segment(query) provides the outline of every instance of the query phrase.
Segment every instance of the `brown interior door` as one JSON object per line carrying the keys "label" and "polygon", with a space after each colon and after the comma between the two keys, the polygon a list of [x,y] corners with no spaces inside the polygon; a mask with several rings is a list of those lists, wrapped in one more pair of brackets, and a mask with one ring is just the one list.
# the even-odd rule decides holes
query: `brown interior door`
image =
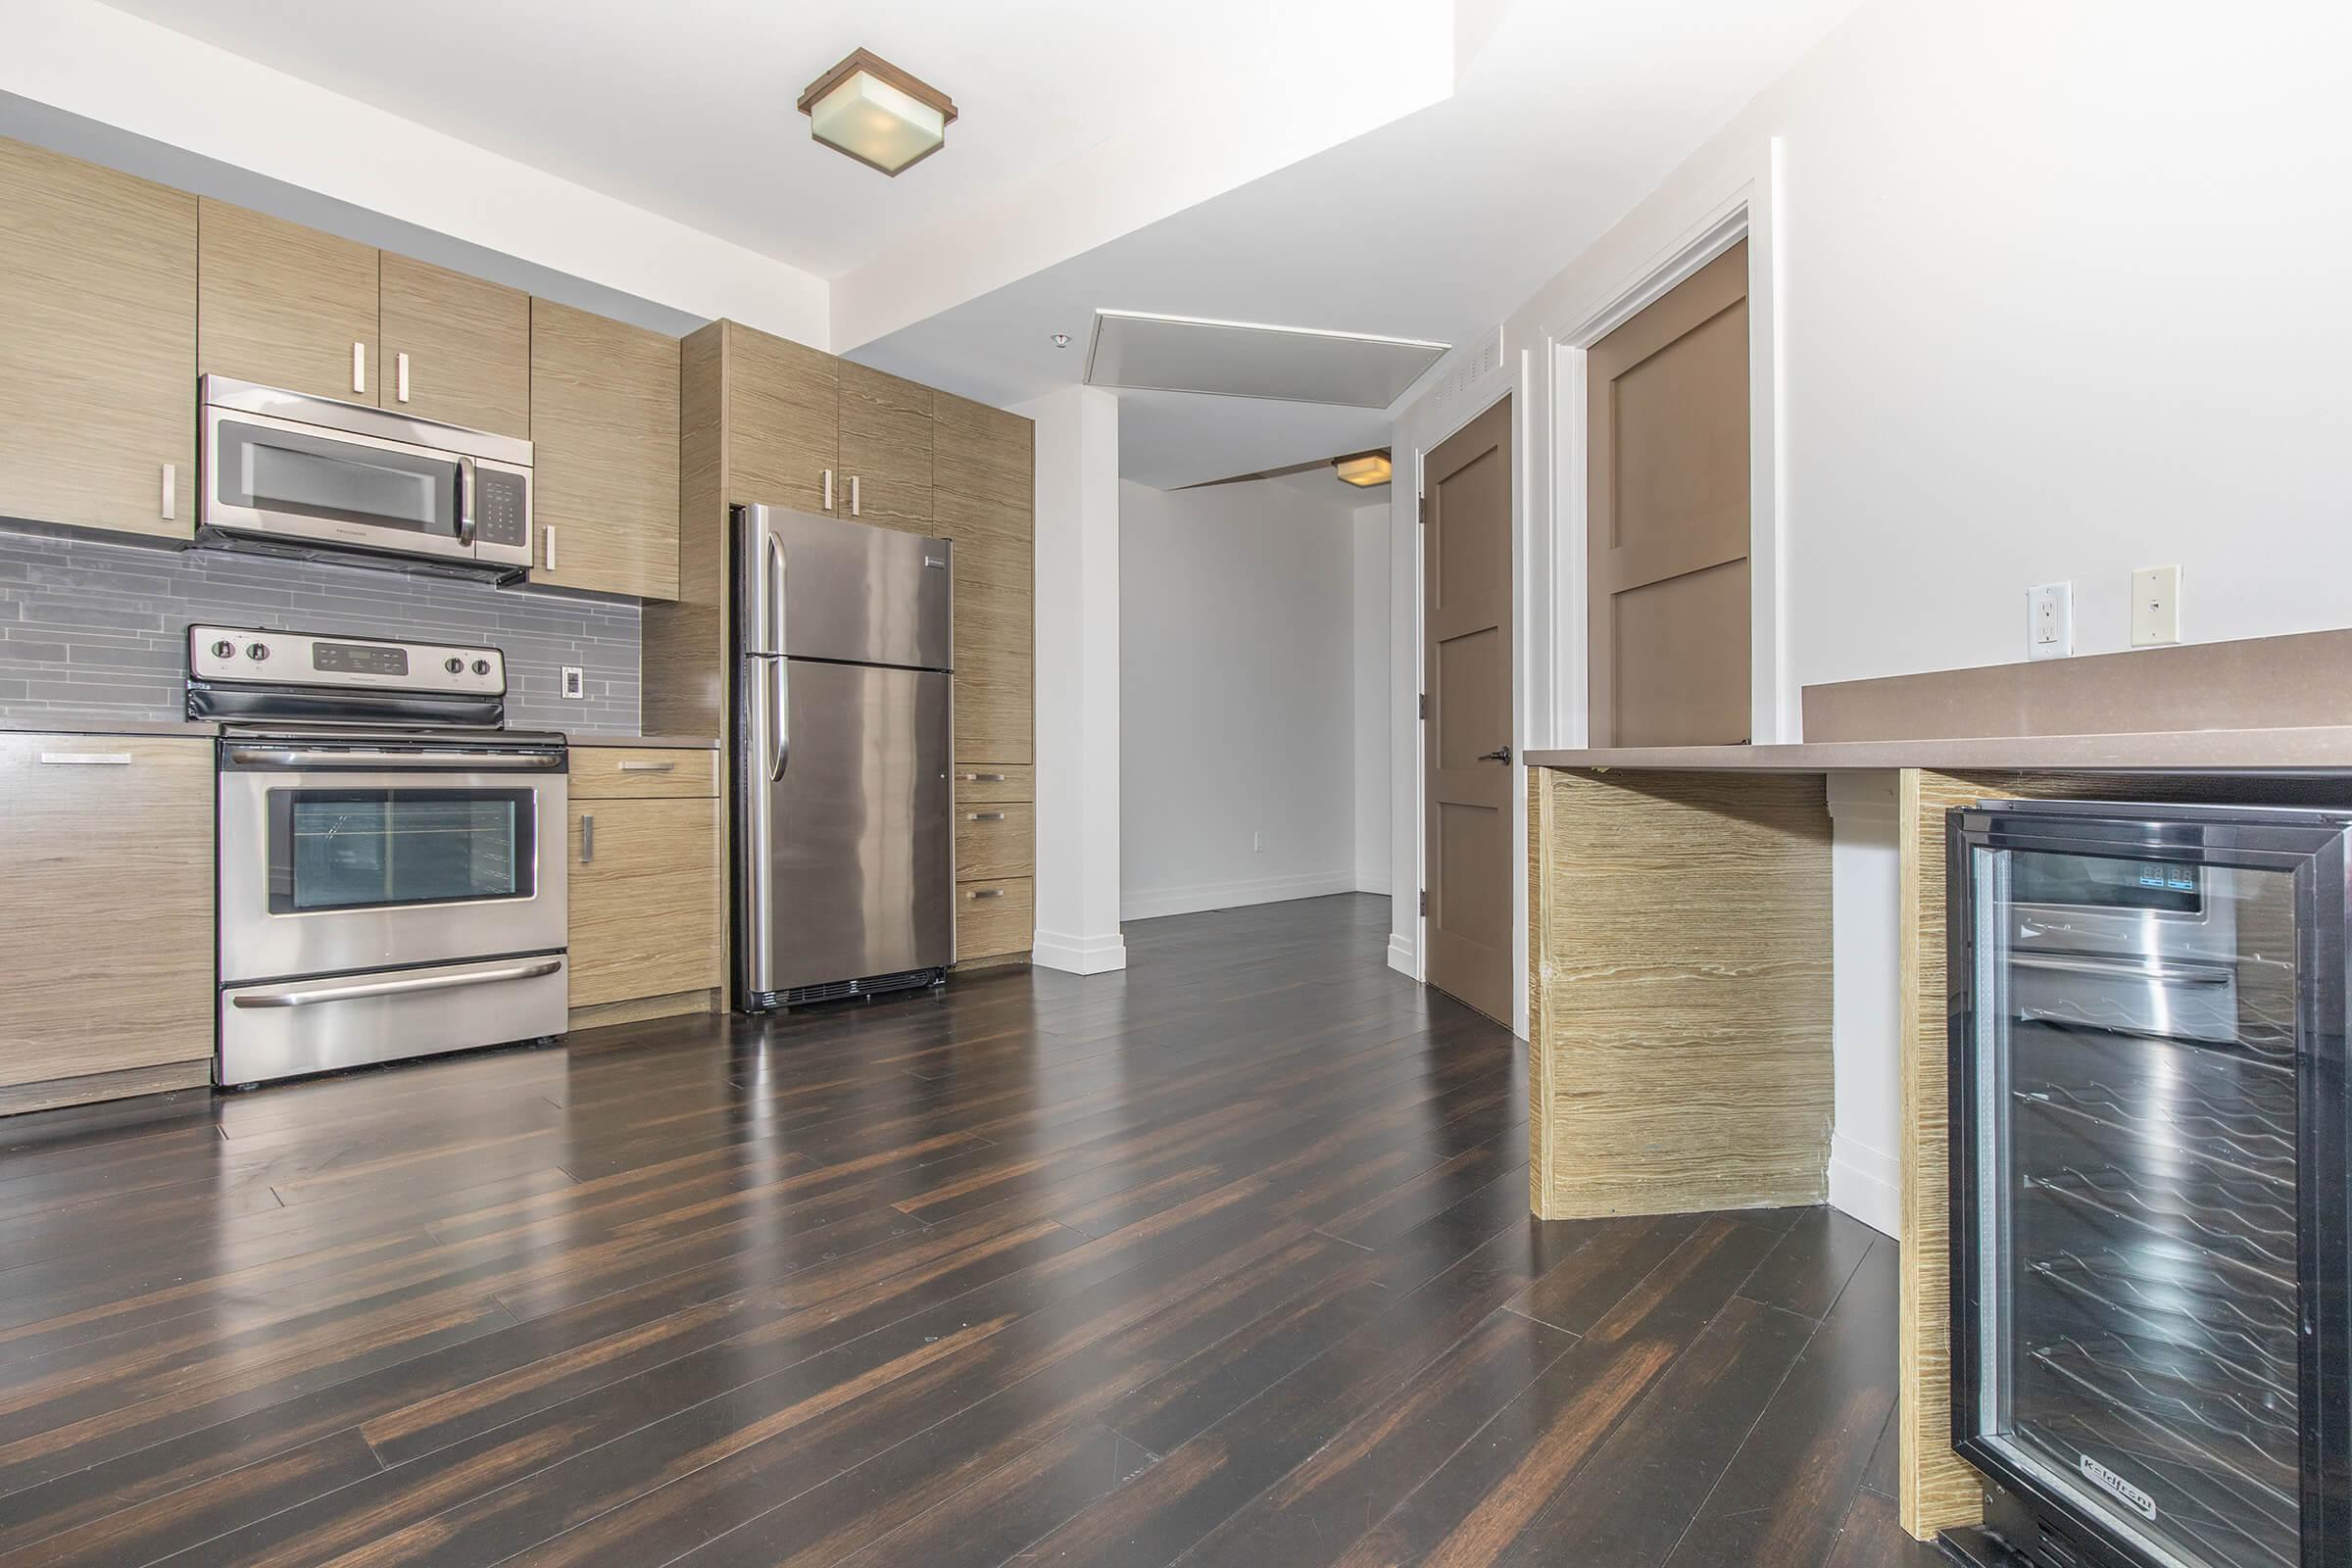
{"label": "brown interior door", "polygon": [[1437,447],[1424,460],[1423,539],[1426,842],[1428,982],[1493,1018],[1508,1020],[1512,991],[1514,847],[1510,754],[1512,702],[1511,504],[1512,480],[1510,402],[1505,398]]}
{"label": "brown interior door", "polygon": [[1593,346],[1588,354],[1589,699],[1591,744],[1596,747],[1741,743],[1751,740],[1747,270],[1744,239]]}

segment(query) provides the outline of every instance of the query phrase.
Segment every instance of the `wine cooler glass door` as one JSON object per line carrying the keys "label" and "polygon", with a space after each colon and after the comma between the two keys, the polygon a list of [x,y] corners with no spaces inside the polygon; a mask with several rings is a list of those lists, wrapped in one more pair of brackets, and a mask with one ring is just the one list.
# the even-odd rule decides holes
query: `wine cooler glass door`
{"label": "wine cooler glass door", "polygon": [[[2303,1101],[2312,1091],[2303,1038],[2313,1016],[2310,870],[2284,855],[2227,864],[2204,844],[2179,859],[2088,851],[1995,834],[1965,846],[1972,928],[1952,956],[1970,965],[1968,1039],[1955,1038],[1955,1111],[1962,1113],[1965,1266],[1959,1357],[1962,1450],[2084,1524],[2128,1561],[2205,1568],[2304,1568],[2309,1420],[2304,1284],[2311,1257]],[[2341,984],[2333,990],[2340,1071]]]}

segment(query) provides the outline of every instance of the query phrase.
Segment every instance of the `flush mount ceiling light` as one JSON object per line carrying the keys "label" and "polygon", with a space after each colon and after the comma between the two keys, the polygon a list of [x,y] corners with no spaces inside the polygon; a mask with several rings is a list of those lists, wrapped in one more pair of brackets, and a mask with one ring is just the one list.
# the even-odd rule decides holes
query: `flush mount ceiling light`
{"label": "flush mount ceiling light", "polygon": [[1392,476],[1392,458],[1387,448],[1333,459],[1331,464],[1342,482],[1360,487],[1371,487],[1390,483]]}
{"label": "flush mount ceiling light", "polygon": [[861,47],[811,83],[798,101],[798,108],[810,117],[813,138],[893,177],[944,146],[946,125],[957,118],[957,110],[947,95]]}

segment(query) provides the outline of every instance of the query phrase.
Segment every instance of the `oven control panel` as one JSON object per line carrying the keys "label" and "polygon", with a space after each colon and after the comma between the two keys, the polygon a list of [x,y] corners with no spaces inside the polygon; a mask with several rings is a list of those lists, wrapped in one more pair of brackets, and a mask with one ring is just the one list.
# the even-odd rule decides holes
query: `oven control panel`
{"label": "oven control panel", "polygon": [[288,631],[190,625],[187,667],[191,678],[208,682],[338,687],[474,696],[502,696],[508,688],[503,654],[497,648],[448,645]]}

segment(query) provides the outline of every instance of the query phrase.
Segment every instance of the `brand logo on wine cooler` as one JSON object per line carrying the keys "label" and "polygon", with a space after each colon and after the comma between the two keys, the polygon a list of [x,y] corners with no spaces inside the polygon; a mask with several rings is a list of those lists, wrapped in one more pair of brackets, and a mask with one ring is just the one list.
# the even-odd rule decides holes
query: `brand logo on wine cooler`
{"label": "brand logo on wine cooler", "polygon": [[2157,1508],[2151,1494],[2126,1480],[2087,1454],[2080,1456],[2080,1469],[2090,1482],[2125,1502],[2149,1521],[2157,1518]]}

